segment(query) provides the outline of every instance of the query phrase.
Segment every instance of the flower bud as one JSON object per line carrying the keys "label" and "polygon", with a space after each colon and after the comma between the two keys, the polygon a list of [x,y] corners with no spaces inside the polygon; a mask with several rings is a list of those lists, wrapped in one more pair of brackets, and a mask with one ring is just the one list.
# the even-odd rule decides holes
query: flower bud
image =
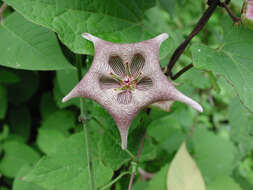
{"label": "flower bud", "polygon": [[248,28],[253,30],[253,0],[245,0],[244,3],[242,11],[242,21],[243,25],[247,27]]}

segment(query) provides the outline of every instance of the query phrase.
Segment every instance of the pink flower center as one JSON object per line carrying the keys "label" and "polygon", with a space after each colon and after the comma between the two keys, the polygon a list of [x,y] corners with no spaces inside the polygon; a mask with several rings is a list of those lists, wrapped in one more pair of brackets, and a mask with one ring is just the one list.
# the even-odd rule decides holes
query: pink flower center
{"label": "pink flower center", "polygon": [[125,78],[123,82],[125,83],[123,84],[129,86],[131,84],[131,80],[128,76],[127,78]]}

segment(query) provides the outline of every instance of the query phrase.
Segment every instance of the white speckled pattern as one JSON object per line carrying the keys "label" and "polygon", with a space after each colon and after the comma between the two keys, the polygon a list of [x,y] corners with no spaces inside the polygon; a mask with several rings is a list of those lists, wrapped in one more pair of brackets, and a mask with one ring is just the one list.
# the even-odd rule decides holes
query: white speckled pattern
{"label": "white speckled pattern", "polygon": [[[168,38],[168,35],[164,33],[152,39],[137,43],[123,44],[118,44],[105,41],[85,32],[82,36],[86,39],[92,41],[94,45],[95,51],[93,62],[88,72],[76,86],[67,96],[63,98],[63,102],[64,102],[72,98],[79,97],[89,98],[99,103],[110,113],[118,127],[121,137],[123,150],[127,147],[127,143],[128,129],[132,121],[136,116],[139,110],[155,102],[171,100],[180,101],[189,105],[202,113],[202,107],[196,102],[182,94],[177,90],[163,73],[160,67],[158,55],[161,43]],[[99,83],[102,76],[106,76],[110,77],[109,73],[113,72],[108,62],[110,55],[119,55],[124,62],[130,62],[134,54],[136,54],[139,53],[145,58],[145,64],[142,70],[143,76],[146,76],[152,79],[153,84],[151,88],[145,91],[143,91],[136,89],[132,92],[132,101],[128,104],[120,104],[117,100],[117,96],[119,92],[113,89],[103,89]]]}

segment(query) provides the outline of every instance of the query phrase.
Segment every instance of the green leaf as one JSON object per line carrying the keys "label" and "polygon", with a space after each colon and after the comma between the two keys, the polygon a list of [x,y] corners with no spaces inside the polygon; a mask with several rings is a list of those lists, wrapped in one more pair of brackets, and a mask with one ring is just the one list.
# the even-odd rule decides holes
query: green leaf
{"label": "green leaf", "polygon": [[133,184],[133,188],[131,189],[136,190],[142,190],[146,189],[146,188],[148,184],[146,181],[138,181]]}
{"label": "green leaf", "polygon": [[169,13],[171,17],[174,17],[174,10],[176,5],[176,1],[174,0],[159,0],[161,8],[165,10]]}
{"label": "green leaf", "polygon": [[18,105],[25,102],[31,98],[34,95],[38,88],[39,82],[39,78],[38,73],[29,71],[17,71],[16,69],[15,74],[17,74],[19,76],[20,80],[20,82],[16,84],[9,85],[8,88],[8,98],[10,102],[16,105]]}
{"label": "green leaf", "polygon": [[54,83],[54,87],[53,92],[54,100],[59,108],[61,108],[61,109],[69,106],[76,105],[74,106],[79,107],[80,103],[79,99],[78,98],[72,99],[69,101],[65,103],[62,102],[62,98],[67,95],[66,94],[66,93],[64,94],[61,89],[60,84],[58,82],[57,78],[55,78]]}
{"label": "green leaf", "polygon": [[186,148],[185,142],[184,142],[177,153],[172,162],[169,169],[167,179],[167,190],[205,190],[205,184],[201,174],[194,161],[191,157]]}
{"label": "green leaf", "polygon": [[234,89],[241,100],[244,106],[246,106],[249,110],[253,111],[253,92],[252,88],[253,78],[253,66],[252,62],[253,56],[252,52],[253,46],[253,31],[247,30],[242,27],[233,27],[231,22],[229,22],[225,19],[227,22],[223,23],[224,29],[224,41],[219,48],[215,49],[210,48],[206,46],[198,44],[193,45],[191,49],[193,57],[194,66],[199,69],[212,71],[219,75],[223,76],[227,81]]}
{"label": "green leaf", "polygon": [[21,136],[24,142],[27,141],[30,136],[31,120],[31,116],[29,111],[27,107],[25,106],[21,106],[23,107],[16,107],[10,110],[9,114],[10,122],[10,129],[11,133],[17,135]]}
{"label": "green leaf", "polygon": [[156,174],[149,183],[147,188],[144,190],[153,190],[155,189],[164,190],[168,189],[166,187],[166,178],[169,166],[167,165],[165,166],[157,173]]}
{"label": "green leaf", "polygon": [[56,112],[55,112],[52,114],[42,123],[41,128],[46,129],[51,129],[56,130],[62,133],[63,135],[68,136],[69,134],[69,130],[75,127],[75,115],[73,112],[66,110],[60,110]]}
{"label": "green leaf", "polygon": [[40,112],[44,120],[52,114],[58,110],[58,108],[57,108],[55,103],[51,92],[46,92],[42,95],[40,105]]}
{"label": "green leaf", "polygon": [[103,1],[99,0],[91,1],[75,0],[74,2],[58,0],[50,0],[46,1],[36,0],[4,0],[10,5],[28,19],[36,23],[44,26],[54,31],[56,31],[59,36],[60,40],[76,53],[89,54],[93,54],[93,49],[91,43],[86,40],[82,39],[81,34],[84,32],[88,32],[105,40],[116,42],[134,42],[149,38],[154,35],[152,31],[148,30],[145,30],[145,26],[143,26],[144,11],[156,5],[155,0],[149,0],[143,1],[129,0],[119,1],[111,0]]}
{"label": "green leaf", "polygon": [[13,184],[13,190],[45,190],[45,189],[37,185],[27,182],[26,183],[23,179],[23,177],[26,175],[32,170],[32,166],[30,165],[24,165],[19,171],[16,176]]}
{"label": "green leaf", "polygon": [[55,34],[47,29],[29,22],[17,13],[13,13],[13,14],[6,18],[3,25],[1,25],[0,30],[0,44],[1,60],[0,64],[4,66],[18,69],[35,70],[48,70],[71,69],[75,67],[71,66],[63,55],[57,41]]}
{"label": "green leaf", "polygon": [[238,171],[241,176],[243,176],[243,178],[247,180],[251,185],[252,188],[253,186],[253,173],[252,166],[253,168],[252,156],[249,156],[249,157],[244,160],[244,161],[240,163]]}
{"label": "green leaf", "polygon": [[172,153],[178,149],[185,138],[185,135],[182,130],[180,126],[180,124],[176,118],[170,115],[163,117],[154,121],[148,126],[147,135],[152,137],[158,142],[160,147],[167,151],[168,153]]}
{"label": "green leaf", "polygon": [[211,87],[211,84],[209,79],[202,74],[204,73],[200,71],[195,68],[193,68],[188,71],[189,72],[184,73],[181,78],[183,79],[183,81],[188,83],[189,84],[190,84],[196,88],[203,89],[207,89]]}
{"label": "green leaf", "polygon": [[2,68],[0,67],[1,68],[0,71],[0,84],[11,84],[16,83],[20,81],[19,77],[13,72],[9,70],[5,69],[7,68]]}
{"label": "green leaf", "polygon": [[224,189],[229,190],[242,190],[241,188],[231,177],[227,176],[219,176],[221,177],[217,177],[214,182],[209,185],[208,186],[207,190],[226,190]]}
{"label": "green leaf", "polygon": [[17,173],[21,167],[27,164],[33,164],[38,161],[40,157],[39,154],[30,147],[25,144],[13,141],[8,141],[3,144],[4,154],[4,156],[2,160],[0,162],[0,172],[4,174],[5,176],[10,177],[15,177]]}
{"label": "green leaf", "polygon": [[39,131],[37,139],[37,143],[39,147],[44,153],[49,154],[51,152],[55,151],[56,147],[64,141],[65,137],[60,131],[51,129],[46,129],[40,128]]}
{"label": "green leaf", "polygon": [[253,150],[253,135],[252,137],[253,130],[252,125],[253,127],[253,120],[250,120],[248,113],[248,111],[243,107],[238,99],[239,98],[235,98],[233,99],[232,99],[229,105],[228,113],[228,117],[231,128],[231,137],[234,142],[238,144],[238,150],[240,154],[238,157],[240,159],[244,157]]}
{"label": "green leaf", "polygon": [[[24,180],[38,185],[48,190],[82,190],[89,189],[89,184],[88,163],[86,155],[84,136],[82,133],[71,136],[63,142],[63,143],[56,148],[56,151],[47,156],[40,160],[33,170],[24,178]],[[105,184],[112,178],[113,172],[110,168],[105,167],[100,161],[93,159],[94,175],[96,186],[97,187],[101,186]]]}
{"label": "green leaf", "polygon": [[0,190],[10,190],[8,188],[3,186],[2,188],[0,185]]}
{"label": "green leaf", "polygon": [[122,165],[128,161],[130,160],[130,156],[124,151],[121,148],[120,144],[118,143],[117,142],[118,139],[113,138],[113,136],[109,136],[105,131],[103,135],[102,133],[102,136],[99,142],[98,146],[100,150],[100,155],[102,158],[102,159],[106,166],[107,166],[113,169],[113,170],[117,170]]}
{"label": "green leaf", "polygon": [[1,85],[0,86],[0,119],[4,119],[5,118],[6,110],[7,112],[8,102],[7,91],[5,87]]}
{"label": "green leaf", "polygon": [[59,87],[62,93],[65,94],[69,93],[77,84],[79,82],[78,77],[78,75],[77,71],[73,70],[61,70],[56,72],[57,83],[59,84]]}
{"label": "green leaf", "polygon": [[[9,135],[9,127],[7,125],[3,125],[2,129],[0,133],[0,144],[1,142],[2,141],[6,140]],[[3,147],[1,147],[0,149],[0,153],[1,151]]]}
{"label": "green leaf", "polygon": [[195,159],[197,163],[197,164],[201,171],[206,182],[209,183],[213,180],[218,176],[230,175],[235,166],[234,160],[235,158],[236,151],[234,146],[232,142],[225,139],[221,137],[217,136],[210,132],[204,129],[198,128],[196,128],[194,132],[193,139],[194,148],[195,152]]}

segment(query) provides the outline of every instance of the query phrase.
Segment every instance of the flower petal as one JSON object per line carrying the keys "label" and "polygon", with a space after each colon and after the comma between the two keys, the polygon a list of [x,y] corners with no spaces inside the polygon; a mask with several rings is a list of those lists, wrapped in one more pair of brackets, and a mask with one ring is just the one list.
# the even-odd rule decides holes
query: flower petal
{"label": "flower petal", "polygon": [[203,109],[201,105],[192,99],[186,96],[176,89],[173,89],[173,91],[170,91],[169,95],[171,100],[178,101],[182,102],[190,106],[196,110],[200,112],[203,112]]}
{"label": "flower petal", "polygon": [[136,86],[138,90],[140,90],[144,91],[150,89],[152,87],[153,83],[151,79],[152,78],[147,77],[143,77],[140,81],[137,82]]}
{"label": "flower petal", "polygon": [[145,61],[144,57],[140,54],[135,54],[132,59],[130,66],[130,71],[132,75],[133,76],[139,75],[137,74],[140,73],[144,66]]}
{"label": "flower petal", "polygon": [[122,59],[118,56],[110,56],[109,60],[109,64],[112,69],[115,73],[116,74],[119,76],[124,77],[126,76],[126,70]]}
{"label": "flower petal", "polygon": [[175,101],[171,101],[169,100],[167,101],[162,101],[156,102],[150,105],[150,107],[153,107],[158,108],[164,111],[168,112],[172,111],[170,109],[172,105],[174,102]]}
{"label": "flower petal", "polygon": [[121,104],[125,104],[125,105],[130,103],[132,99],[132,93],[131,92],[126,90],[127,91],[124,91],[118,94],[117,97],[117,101]]}

